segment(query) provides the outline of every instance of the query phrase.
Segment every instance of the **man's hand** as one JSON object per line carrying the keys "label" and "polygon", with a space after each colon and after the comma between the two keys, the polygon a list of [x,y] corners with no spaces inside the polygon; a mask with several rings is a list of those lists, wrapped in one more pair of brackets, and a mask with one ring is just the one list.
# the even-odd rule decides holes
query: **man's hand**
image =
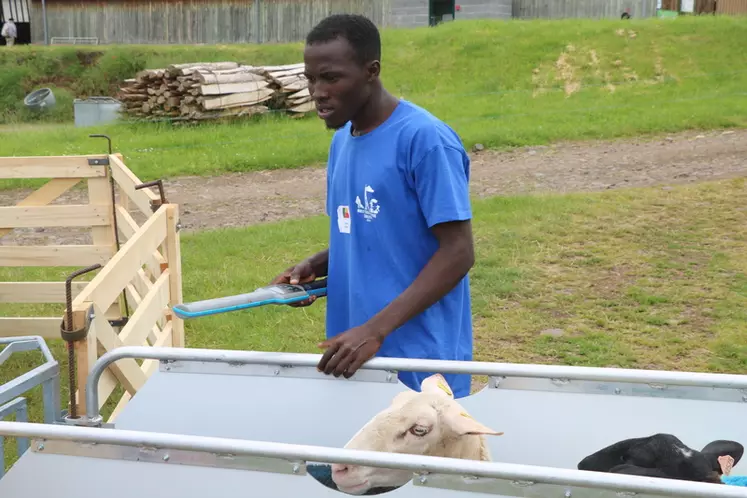
{"label": "man's hand", "polygon": [[[311,282],[318,278],[327,276],[328,266],[328,249],[325,249],[290,267],[273,279],[270,284],[290,283],[294,285]],[[308,299],[290,304],[288,306],[297,307],[301,307],[310,305],[316,300],[316,296],[312,296]]]}
{"label": "man's hand", "polygon": [[[301,283],[307,283],[316,279],[316,275],[312,266],[308,260],[304,260],[298,264],[287,269],[272,280],[271,284],[289,283],[295,285]],[[296,307],[302,307],[311,305],[316,300],[316,296],[311,295],[309,299],[288,304],[289,306]]]}
{"label": "man's hand", "polygon": [[342,375],[346,378],[350,378],[362,365],[376,354],[382,345],[383,337],[368,324],[364,324],[350,329],[345,332],[323,342],[318,347],[327,349],[319,363],[316,369],[327,374],[332,374],[336,377]]}
{"label": "man's hand", "polygon": [[439,300],[458,284],[474,264],[474,255],[471,220],[456,222],[449,222],[435,225],[432,230],[439,243],[438,249],[411,285],[401,294],[364,324],[350,329],[320,344],[320,348],[328,348],[316,368],[326,374],[333,373],[337,377],[342,374],[348,379],[368,360],[378,352],[385,337],[405,323],[425,310]]}

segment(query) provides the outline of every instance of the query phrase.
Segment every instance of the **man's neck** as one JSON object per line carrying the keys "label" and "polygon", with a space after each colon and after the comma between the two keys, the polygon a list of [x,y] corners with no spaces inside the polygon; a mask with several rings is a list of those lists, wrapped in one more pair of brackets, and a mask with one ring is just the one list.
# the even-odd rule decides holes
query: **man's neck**
{"label": "man's neck", "polygon": [[398,103],[398,99],[392,95],[383,88],[380,87],[375,90],[367,103],[363,107],[359,113],[352,121],[352,133],[357,136],[368,133],[383,123],[392,114]]}

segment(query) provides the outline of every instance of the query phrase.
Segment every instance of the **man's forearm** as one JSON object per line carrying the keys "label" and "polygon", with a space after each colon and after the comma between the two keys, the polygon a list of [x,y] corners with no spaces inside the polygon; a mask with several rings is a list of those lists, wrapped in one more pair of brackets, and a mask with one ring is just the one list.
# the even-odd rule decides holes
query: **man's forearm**
{"label": "man's forearm", "polygon": [[311,266],[317,278],[325,277],[328,273],[328,259],[329,249],[327,248],[307,258],[307,260]]}
{"label": "man's forearm", "polygon": [[474,255],[471,243],[461,243],[439,248],[410,286],[370,320],[369,324],[375,332],[383,338],[399,327],[437,302],[457,285],[462,278],[468,273],[474,263]]}

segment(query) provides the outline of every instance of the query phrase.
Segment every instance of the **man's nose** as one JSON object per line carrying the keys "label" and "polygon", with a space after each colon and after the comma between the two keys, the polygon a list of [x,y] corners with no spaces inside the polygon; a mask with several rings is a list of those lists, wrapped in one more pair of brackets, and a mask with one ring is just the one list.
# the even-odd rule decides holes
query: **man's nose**
{"label": "man's nose", "polygon": [[326,100],[328,97],[328,92],[322,86],[317,84],[318,85],[309,85],[309,92],[312,99],[317,100]]}

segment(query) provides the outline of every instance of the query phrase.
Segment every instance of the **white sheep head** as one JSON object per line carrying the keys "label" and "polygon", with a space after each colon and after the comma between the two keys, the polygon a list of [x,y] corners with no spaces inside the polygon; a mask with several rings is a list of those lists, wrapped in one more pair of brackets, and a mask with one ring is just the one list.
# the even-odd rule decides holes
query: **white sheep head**
{"label": "white sheep head", "polygon": [[[360,429],[344,447],[351,449],[481,460],[490,460],[490,455],[483,435],[502,435],[472,418],[454,398],[453,393],[442,375],[436,374],[428,377],[421,383],[421,392],[407,391],[398,394],[389,406],[375,416]],[[372,488],[387,487],[400,487],[410,481],[413,475],[411,471],[340,464],[332,464],[332,477],[339,490],[352,495],[362,495]]]}

